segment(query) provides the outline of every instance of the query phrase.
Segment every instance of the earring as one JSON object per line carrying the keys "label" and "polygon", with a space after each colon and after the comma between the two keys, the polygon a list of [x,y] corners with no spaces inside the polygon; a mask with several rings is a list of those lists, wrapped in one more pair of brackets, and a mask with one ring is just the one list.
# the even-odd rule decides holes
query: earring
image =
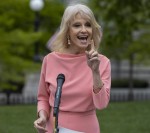
{"label": "earring", "polygon": [[72,45],[71,44],[69,37],[70,36],[67,37],[68,45]]}

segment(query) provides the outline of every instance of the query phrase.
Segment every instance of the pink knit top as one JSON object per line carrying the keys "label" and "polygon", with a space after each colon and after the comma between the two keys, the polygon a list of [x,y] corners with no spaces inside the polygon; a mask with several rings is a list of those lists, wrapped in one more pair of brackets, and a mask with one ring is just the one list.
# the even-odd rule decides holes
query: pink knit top
{"label": "pink knit top", "polygon": [[38,91],[38,113],[40,110],[44,110],[49,114],[50,118],[47,124],[48,133],[52,133],[53,127],[53,122],[52,118],[53,114],[53,110],[57,81],[56,81],[58,74],[63,73],[65,76],[65,81],[63,85],[60,105],[59,110],[59,117],[58,122],[59,126],[86,133],[100,133],[98,119],[97,121],[95,110],[104,108],[108,105],[110,97],[111,75],[111,67],[109,59],[103,55],[99,54],[100,62],[100,75],[104,85],[98,94],[93,93],[93,85],[92,72],[88,65],[87,66],[87,61],[85,53],[76,55],[72,54],[64,54],[56,52],[52,52],[45,57],[42,65]]}

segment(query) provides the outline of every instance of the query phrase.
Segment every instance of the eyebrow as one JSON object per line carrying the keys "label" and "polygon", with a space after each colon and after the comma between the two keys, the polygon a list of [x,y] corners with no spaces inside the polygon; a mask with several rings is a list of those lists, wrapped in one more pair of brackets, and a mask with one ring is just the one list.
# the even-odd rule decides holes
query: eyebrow
{"label": "eyebrow", "polygon": [[[82,23],[79,21],[76,21],[72,22],[72,24],[77,23]],[[92,23],[88,20],[87,19],[85,23],[87,23],[91,24]]]}

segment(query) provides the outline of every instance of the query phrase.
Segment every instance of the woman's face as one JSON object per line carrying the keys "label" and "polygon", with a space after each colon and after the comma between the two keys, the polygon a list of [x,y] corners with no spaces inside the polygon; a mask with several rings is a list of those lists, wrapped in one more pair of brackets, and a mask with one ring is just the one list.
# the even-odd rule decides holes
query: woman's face
{"label": "woman's face", "polygon": [[74,50],[76,51],[74,52],[78,52],[80,53],[85,51],[90,43],[92,38],[92,28],[91,24],[88,20],[84,18],[79,14],[77,14],[75,18],[75,19],[72,20],[69,28],[69,33],[70,43],[71,41],[70,47]]}

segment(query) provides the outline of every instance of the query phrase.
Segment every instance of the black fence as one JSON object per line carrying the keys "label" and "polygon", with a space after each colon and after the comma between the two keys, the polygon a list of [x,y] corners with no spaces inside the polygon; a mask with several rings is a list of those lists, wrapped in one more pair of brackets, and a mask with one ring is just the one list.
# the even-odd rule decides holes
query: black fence
{"label": "black fence", "polygon": [[[36,104],[37,102],[37,97],[29,94],[30,95],[23,96],[25,95],[19,94],[11,94],[8,100],[7,96],[4,94],[0,94],[0,105],[13,104]],[[129,101],[129,90],[127,89],[113,89],[111,90],[110,101],[114,102],[118,102]],[[140,89],[136,90],[133,90],[133,99],[131,100],[136,101],[141,101],[150,100],[150,89],[143,89],[139,90]]]}
{"label": "black fence", "polygon": [[[129,90],[112,90],[111,93],[110,97],[110,101],[115,102],[127,101],[131,101],[130,96],[131,98],[131,93],[129,93]],[[133,90],[132,95],[132,100],[135,101],[143,101],[150,100],[150,89],[147,89],[143,90]]]}
{"label": "black fence", "polygon": [[35,96],[27,95],[29,96],[24,96],[20,94],[11,94],[9,98],[4,94],[1,94],[0,97],[0,105],[13,104],[36,104],[37,102],[37,97]]}

